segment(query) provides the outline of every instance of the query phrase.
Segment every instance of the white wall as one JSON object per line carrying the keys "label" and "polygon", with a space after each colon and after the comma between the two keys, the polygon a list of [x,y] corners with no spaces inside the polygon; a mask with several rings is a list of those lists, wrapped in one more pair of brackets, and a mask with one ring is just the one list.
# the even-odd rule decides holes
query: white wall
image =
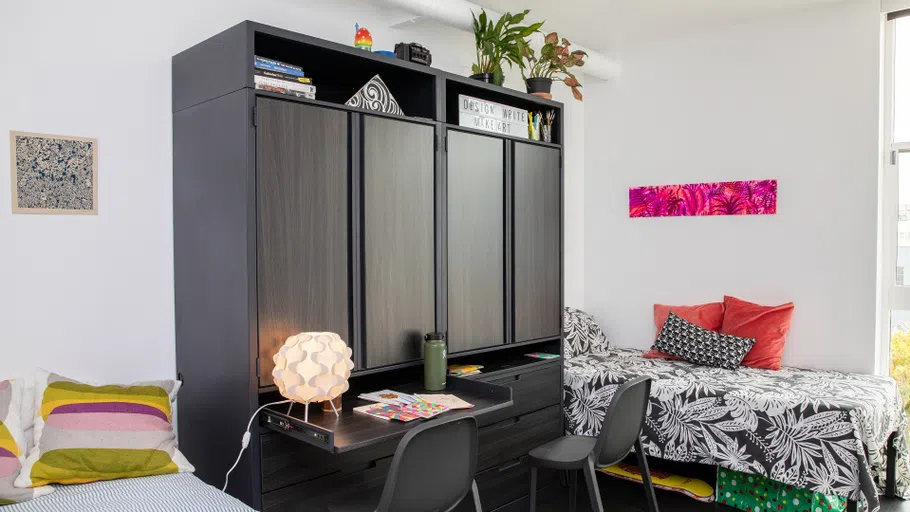
{"label": "white wall", "polygon": [[[725,293],[763,304],[797,303],[783,363],[872,373],[875,363],[876,242],[879,109],[879,2],[861,0],[708,32],[619,55],[624,74],[615,81],[587,86],[585,162],[585,305],[598,317],[614,344],[645,349],[653,342],[652,303],[690,304],[721,300]],[[777,178],[780,186],[777,216],[629,219],[627,190],[632,186],[754,179]]]}
{"label": "white wall", "polygon": [[[0,377],[23,375],[37,365],[78,378],[117,381],[170,377],[175,374],[173,293],[170,56],[246,18],[345,43],[352,41],[355,21],[371,29],[376,49],[391,49],[398,40],[417,40],[431,49],[436,67],[467,75],[474,54],[472,35],[433,24],[419,23],[405,31],[387,29],[408,17],[355,1],[255,0],[162,0],[154,2],[111,0],[37,0],[0,3],[0,65],[7,79],[0,81],[0,133],[15,130],[98,137],[100,150],[99,216],[37,216],[11,215],[8,144],[0,145]],[[567,243],[568,303],[581,305],[583,298],[582,202],[584,153],[583,105],[569,104],[570,137],[566,189],[579,197],[567,200]],[[558,98],[566,102],[571,96],[558,89]],[[507,84],[517,88],[521,84],[513,75]]]}

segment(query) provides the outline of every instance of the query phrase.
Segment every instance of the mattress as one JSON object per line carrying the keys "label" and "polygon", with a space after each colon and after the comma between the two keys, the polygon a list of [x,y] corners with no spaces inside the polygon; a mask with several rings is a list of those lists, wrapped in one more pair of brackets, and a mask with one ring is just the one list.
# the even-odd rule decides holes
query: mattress
{"label": "mattress", "polygon": [[835,494],[866,504],[871,512],[878,509],[878,494],[884,493],[888,443],[892,438],[897,451],[896,470],[897,495],[910,498],[910,467],[905,430],[907,420],[896,381],[887,377],[787,368],[776,371],[747,368],[727,370],[662,359],[645,359],[639,350],[610,348],[605,353],[580,355],[566,360],[565,382],[567,427],[572,434],[597,435],[604,411],[618,385],[636,376],[647,375],[653,379],[642,442],[649,456],[677,461],[717,465],[733,470],[758,474],[789,484],[827,494]]}
{"label": "mattress", "polygon": [[219,511],[248,512],[253,510],[238,500],[203,482],[190,473],[177,474],[117,480],[78,485],[56,486],[56,492],[28,502],[0,507],[1,512],[170,512],[179,511],[214,512]]}

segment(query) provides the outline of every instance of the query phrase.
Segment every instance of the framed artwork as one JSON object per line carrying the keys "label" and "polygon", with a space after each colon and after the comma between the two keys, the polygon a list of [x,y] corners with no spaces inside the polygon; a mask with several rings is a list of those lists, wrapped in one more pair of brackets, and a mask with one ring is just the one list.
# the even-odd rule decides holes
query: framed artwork
{"label": "framed artwork", "polygon": [[777,198],[777,180],[751,180],[743,181],[633,187],[629,191],[629,214],[631,218],[658,217],[739,215],[769,215],[776,214]]}
{"label": "framed artwork", "polygon": [[98,140],[91,138],[10,131],[12,210],[14,214],[72,214],[93,215],[98,213]]}

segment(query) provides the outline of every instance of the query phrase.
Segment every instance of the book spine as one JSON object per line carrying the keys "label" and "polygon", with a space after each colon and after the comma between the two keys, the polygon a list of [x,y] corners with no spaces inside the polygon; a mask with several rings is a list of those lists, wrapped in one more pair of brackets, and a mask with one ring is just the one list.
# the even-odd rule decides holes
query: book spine
{"label": "book spine", "polygon": [[301,67],[272,59],[270,59],[260,56],[254,56],[254,62],[259,62],[264,64],[278,66],[296,70],[297,71],[301,72],[303,71]]}
{"label": "book spine", "polygon": [[277,79],[269,77],[256,75],[254,78],[254,84],[261,84],[276,87],[282,87],[299,92],[315,94],[316,92],[316,87],[310,84],[306,84]]}
{"label": "book spine", "polygon": [[301,68],[276,61],[273,61],[256,57],[254,61],[254,67],[288,74],[301,77],[305,76]]}
{"label": "book spine", "polygon": [[261,84],[255,84],[255,89],[262,90],[284,94],[302,98],[311,99],[316,99],[315,93],[303,92],[291,90],[284,87],[278,87],[269,85]]}
{"label": "book spine", "polygon": [[254,76],[263,76],[271,78],[305,84],[312,84],[312,78],[298,76],[259,68],[254,68]]}

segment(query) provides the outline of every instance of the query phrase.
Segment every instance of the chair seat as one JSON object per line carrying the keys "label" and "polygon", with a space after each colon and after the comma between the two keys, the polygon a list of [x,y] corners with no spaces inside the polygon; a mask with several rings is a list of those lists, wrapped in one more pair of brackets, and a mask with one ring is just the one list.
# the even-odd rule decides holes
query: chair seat
{"label": "chair seat", "polygon": [[529,463],[538,467],[557,469],[577,469],[583,467],[587,457],[591,454],[598,438],[587,436],[565,436],[538,447],[529,452]]}

